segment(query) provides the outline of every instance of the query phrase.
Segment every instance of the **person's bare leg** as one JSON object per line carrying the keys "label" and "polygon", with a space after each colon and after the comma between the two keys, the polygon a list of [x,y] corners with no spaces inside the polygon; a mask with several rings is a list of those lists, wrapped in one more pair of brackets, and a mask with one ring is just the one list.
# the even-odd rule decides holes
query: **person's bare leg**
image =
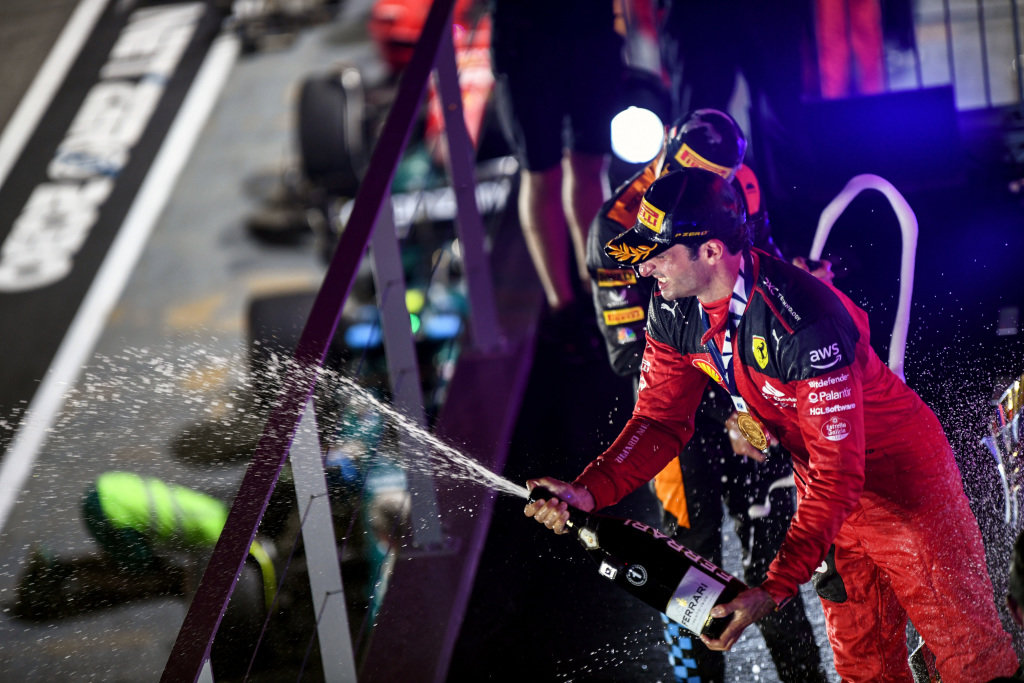
{"label": "person's bare leg", "polygon": [[851,58],[848,34],[849,27],[848,23],[847,4],[846,0],[815,0],[815,32],[821,97],[828,99],[841,98],[849,95],[851,83]]}
{"label": "person's bare leg", "polygon": [[603,204],[610,195],[608,176],[608,159],[606,155],[599,155],[571,152],[563,164],[565,171],[565,177],[563,200],[579,274],[584,290],[589,291],[590,280],[586,267],[586,238],[592,222]]}
{"label": "person's bare leg", "polygon": [[551,169],[539,172],[523,170],[521,174],[518,201],[518,210],[521,226],[528,249],[544,291],[549,307],[553,310],[560,310],[572,302],[574,295],[569,269],[569,241],[562,201],[562,169],[558,165]]}

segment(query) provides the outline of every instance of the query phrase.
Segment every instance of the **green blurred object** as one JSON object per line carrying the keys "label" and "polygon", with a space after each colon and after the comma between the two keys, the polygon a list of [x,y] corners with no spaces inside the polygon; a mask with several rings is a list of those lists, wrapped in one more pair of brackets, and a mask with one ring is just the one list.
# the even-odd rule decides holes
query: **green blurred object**
{"label": "green blurred object", "polygon": [[409,192],[436,187],[442,184],[443,178],[436,168],[424,143],[410,143],[406,152],[396,169],[392,185],[392,193]]}

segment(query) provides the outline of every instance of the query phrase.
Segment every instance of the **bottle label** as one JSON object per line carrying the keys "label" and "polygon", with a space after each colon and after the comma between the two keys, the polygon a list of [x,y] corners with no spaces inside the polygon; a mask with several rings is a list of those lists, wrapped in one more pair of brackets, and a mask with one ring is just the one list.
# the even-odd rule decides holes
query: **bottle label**
{"label": "bottle label", "polygon": [[686,573],[671,597],[665,611],[666,615],[693,633],[700,634],[709,617],[712,608],[725,588],[725,584],[695,567],[691,567]]}
{"label": "bottle label", "polygon": [[627,519],[623,520],[626,525],[645,532],[651,535],[656,539],[664,541],[670,548],[684,555],[692,562],[727,583],[734,578],[727,572],[705,558],[701,556],[657,529],[638,521]]}

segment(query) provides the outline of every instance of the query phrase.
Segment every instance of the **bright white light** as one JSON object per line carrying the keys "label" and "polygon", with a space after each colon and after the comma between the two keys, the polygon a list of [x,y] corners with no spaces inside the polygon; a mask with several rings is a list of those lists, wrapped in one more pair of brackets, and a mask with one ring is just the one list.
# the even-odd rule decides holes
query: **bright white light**
{"label": "bright white light", "polygon": [[664,125],[658,116],[649,110],[634,106],[630,106],[625,110],[617,114],[611,121],[611,133],[612,149],[617,156],[628,163],[645,163],[653,159],[660,151],[664,137]]}

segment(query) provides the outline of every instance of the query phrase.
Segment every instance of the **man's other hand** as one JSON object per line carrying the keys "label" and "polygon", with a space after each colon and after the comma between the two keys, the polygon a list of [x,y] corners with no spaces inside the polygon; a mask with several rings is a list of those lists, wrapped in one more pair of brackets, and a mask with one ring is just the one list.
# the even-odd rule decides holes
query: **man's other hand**
{"label": "man's other hand", "polygon": [[548,489],[556,498],[548,500],[538,500],[525,506],[524,513],[527,517],[532,517],[538,522],[553,530],[557,535],[566,533],[565,524],[569,517],[568,508],[569,504],[578,509],[589,512],[594,509],[595,503],[592,495],[586,488],[548,477],[542,477],[537,479],[531,479],[527,481],[527,487],[530,491],[539,486]]}
{"label": "man's other hand", "polygon": [[720,618],[732,614],[734,617],[718,639],[711,639],[701,635],[701,639],[709,649],[717,651],[728,651],[735,645],[743,631],[750,625],[772,612],[776,607],[774,600],[766,591],[760,588],[751,588],[739,594],[732,602],[715,606],[710,613],[713,618]]}
{"label": "man's other hand", "polygon": [[832,284],[836,274],[832,270],[832,265],[830,261],[822,259],[822,260],[810,262],[803,257],[795,257],[792,261],[792,264],[808,272],[819,279],[827,283]]}

